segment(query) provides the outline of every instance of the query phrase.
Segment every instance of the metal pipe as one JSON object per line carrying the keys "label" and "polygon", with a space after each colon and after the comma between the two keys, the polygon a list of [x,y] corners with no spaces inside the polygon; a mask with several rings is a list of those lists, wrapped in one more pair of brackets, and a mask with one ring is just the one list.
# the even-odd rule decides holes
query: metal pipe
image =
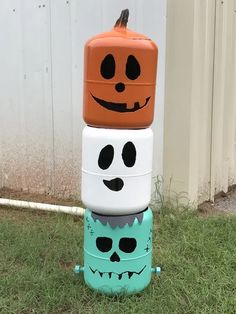
{"label": "metal pipe", "polygon": [[151,272],[156,273],[159,277],[161,273],[161,268],[159,267],[153,267],[152,269],[151,267]]}
{"label": "metal pipe", "polygon": [[79,265],[75,265],[74,270],[75,273],[78,274],[82,272],[84,272],[84,266]]}
{"label": "metal pipe", "polygon": [[61,212],[69,214],[77,215],[82,216],[84,215],[84,208],[80,207],[59,205],[55,205],[43,203],[40,203],[25,201],[8,199],[0,198],[0,205],[8,206],[25,208],[42,210],[56,212]]}

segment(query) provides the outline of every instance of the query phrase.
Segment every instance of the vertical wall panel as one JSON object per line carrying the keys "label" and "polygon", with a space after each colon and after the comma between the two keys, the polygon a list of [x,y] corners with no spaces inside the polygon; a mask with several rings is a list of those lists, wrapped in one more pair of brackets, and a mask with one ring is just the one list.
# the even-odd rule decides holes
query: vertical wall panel
{"label": "vertical wall panel", "polygon": [[194,14],[194,2],[186,0],[177,1],[170,0],[167,3],[167,34],[166,57],[166,84],[164,130],[164,155],[163,160],[164,182],[164,187],[167,192],[173,191],[173,194],[189,193],[190,168],[189,154],[191,142],[190,134],[191,106],[191,100],[193,64],[193,44]]}
{"label": "vertical wall panel", "polygon": [[1,172],[1,187],[6,186],[20,189],[20,188],[24,187],[24,140],[24,127],[22,119],[23,95],[23,81],[22,58],[22,44],[21,13],[21,7],[19,1],[15,0],[8,1],[6,0],[1,2],[0,19],[0,25],[1,29],[0,36],[0,62],[1,66],[0,77],[0,114],[1,118],[0,129],[0,146],[1,158],[0,162]]}
{"label": "vertical wall panel", "polygon": [[227,14],[225,15],[225,19],[227,24],[226,41],[226,49],[225,53],[226,63],[225,69],[226,73],[225,87],[224,104],[224,132],[225,142],[226,149],[223,149],[223,157],[225,161],[224,165],[227,168],[225,172],[228,175],[224,177],[223,188],[225,191],[228,187],[236,182],[236,179],[234,175],[234,164],[236,156],[234,154],[234,148],[235,138],[233,135],[235,132],[236,109],[235,94],[235,88],[236,84],[235,77],[235,70],[236,64],[234,56],[235,56],[235,48],[236,32],[234,22],[236,11],[234,11],[234,0],[232,0],[225,3],[226,7]]}
{"label": "vertical wall panel", "polygon": [[235,19],[235,0],[230,0],[228,1],[217,1],[216,20],[217,20],[216,27],[215,65],[214,80],[213,120],[212,123],[212,156],[211,197],[222,190],[226,192],[228,190],[228,186],[235,183],[234,167],[235,163],[235,154],[234,150],[235,140],[235,122],[236,118],[235,93],[235,87],[236,83],[235,78],[235,41],[236,33],[234,21]]}
{"label": "vertical wall panel", "polygon": [[[233,81],[234,87],[236,84],[236,0],[234,0],[233,9],[234,13],[233,24],[232,23],[233,29],[232,33],[233,41]],[[236,182],[236,114],[235,112],[234,123],[234,133],[233,131],[234,136],[234,140],[233,157],[232,163],[233,165],[233,169],[231,175],[234,179],[234,185]],[[232,103],[233,101],[234,110],[236,110],[235,106],[236,102],[236,89],[234,88],[233,87],[233,92]]]}
{"label": "vertical wall panel", "polygon": [[169,190],[169,184],[171,180],[171,190],[179,195],[184,192],[188,200],[192,201],[195,205],[209,199],[213,200],[215,195],[222,190],[226,192],[229,186],[236,183],[235,168],[235,133],[236,123],[235,88],[236,84],[235,77],[236,60],[235,55],[235,40],[236,36],[235,17],[235,0],[221,1],[222,0],[192,1],[181,0],[177,2],[173,0],[168,0],[167,38],[166,97],[164,139],[164,170],[165,188]]}
{"label": "vertical wall panel", "polygon": [[224,185],[223,182],[223,176],[228,174],[222,172],[224,159],[223,158],[224,151],[222,150],[224,147],[223,143],[224,137],[223,129],[224,125],[224,100],[226,72],[225,69],[226,65],[225,52],[227,25],[225,15],[227,12],[224,2],[217,1],[216,8],[216,17],[217,21],[216,26],[216,34],[215,57],[214,80],[214,99],[212,123],[213,130],[212,139],[212,154],[211,187],[211,197],[218,191],[222,190]]}
{"label": "vertical wall panel", "polygon": [[23,107],[25,139],[25,149],[24,164],[26,185],[29,191],[38,192],[51,192],[51,188],[53,168],[53,145],[51,97],[51,81],[50,64],[51,60],[50,53],[49,12],[49,1],[31,1],[25,0],[21,2],[21,24],[23,72],[22,74],[23,84],[24,102]]}
{"label": "vertical wall panel", "polygon": [[73,178],[73,127],[72,90],[72,66],[71,25],[71,4],[69,1],[61,0],[52,0],[50,5],[51,15],[51,51],[52,73],[53,113],[54,135],[54,192],[62,197],[67,197]]}
{"label": "vertical wall panel", "polygon": [[209,197],[211,158],[211,132],[212,98],[212,83],[214,64],[213,53],[214,55],[215,9],[215,1],[209,0],[204,2],[196,1],[194,3],[193,47],[193,61],[192,74],[191,103],[188,105],[191,107],[190,130],[190,139],[189,154],[190,158],[189,171],[189,193],[198,203],[210,198]]}

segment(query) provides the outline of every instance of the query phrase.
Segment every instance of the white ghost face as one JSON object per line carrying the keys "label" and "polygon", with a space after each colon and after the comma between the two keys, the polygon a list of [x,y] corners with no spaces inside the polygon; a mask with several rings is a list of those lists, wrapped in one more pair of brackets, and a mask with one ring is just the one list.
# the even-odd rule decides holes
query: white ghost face
{"label": "white ghost face", "polygon": [[[100,152],[98,160],[98,164],[100,168],[100,169],[105,170],[109,168],[112,164],[114,157],[114,147],[110,144],[109,144],[102,148]],[[129,168],[134,167],[136,159],[136,150],[135,146],[132,142],[128,141],[130,142],[125,143],[121,155],[124,165]],[[108,180],[103,179],[103,182],[107,188],[113,191],[117,192],[123,189],[124,185],[124,182],[122,178],[118,177],[116,177],[116,178]]]}
{"label": "white ghost face", "polygon": [[152,150],[152,143],[153,137],[151,129],[133,130],[98,129],[98,128],[85,127],[83,134],[82,174],[82,200],[87,207],[96,212],[109,215],[110,214],[127,214],[137,212],[146,208],[150,202],[151,186]]}

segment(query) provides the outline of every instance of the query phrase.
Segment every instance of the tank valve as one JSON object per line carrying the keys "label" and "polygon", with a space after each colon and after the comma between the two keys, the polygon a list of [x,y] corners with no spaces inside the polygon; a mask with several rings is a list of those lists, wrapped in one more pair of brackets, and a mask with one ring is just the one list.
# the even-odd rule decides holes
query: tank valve
{"label": "tank valve", "polygon": [[157,274],[159,277],[161,273],[161,267],[153,267],[151,270],[152,272]]}
{"label": "tank valve", "polygon": [[84,267],[80,265],[75,265],[74,270],[75,273],[78,274],[84,271]]}

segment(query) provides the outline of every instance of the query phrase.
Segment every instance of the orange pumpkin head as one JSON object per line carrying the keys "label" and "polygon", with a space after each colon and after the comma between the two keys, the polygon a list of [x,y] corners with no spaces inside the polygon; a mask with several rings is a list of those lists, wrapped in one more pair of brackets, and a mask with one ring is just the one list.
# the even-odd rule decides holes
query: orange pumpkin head
{"label": "orange pumpkin head", "polygon": [[112,31],[100,34],[94,37],[87,42],[85,46],[84,77],[84,119],[87,124],[95,127],[122,128],[147,128],[153,121],[155,93],[157,58],[158,51],[155,43],[145,36],[134,32],[126,28],[128,17],[128,10],[123,10]]}

